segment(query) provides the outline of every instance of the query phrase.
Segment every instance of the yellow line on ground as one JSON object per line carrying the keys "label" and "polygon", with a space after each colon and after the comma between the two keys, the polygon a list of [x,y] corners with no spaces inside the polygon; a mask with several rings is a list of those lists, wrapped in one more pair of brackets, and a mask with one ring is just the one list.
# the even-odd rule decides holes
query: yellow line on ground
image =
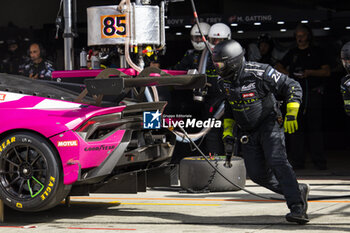
{"label": "yellow line on ground", "polygon": [[[161,205],[178,206],[220,206],[220,204],[191,204],[175,203],[123,203],[123,202],[119,204],[124,205]],[[114,202],[110,202],[108,203],[112,203]]]}
{"label": "yellow line on ground", "polygon": [[328,200],[311,200],[307,202],[315,202],[330,203],[350,203],[350,201],[344,201],[346,200],[342,201],[338,201],[334,200],[336,201]]}
{"label": "yellow line on ground", "polygon": [[[123,204],[124,205],[170,205],[187,206],[220,206],[220,204],[192,204],[174,203],[122,203],[118,201],[106,202],[91,202],[77,201],[73,201],[69,203],[72,204],[77,204],[96,205],[96,204],[103,205],[109,205],[107,204],[119,205]],[[64,200],[63,202],[62,200],[61,204],[65,204]]]}
{"label": "yellow line on ground", "polygon": [[[194,198],[129,198],[109,197],[71,197],[71,199],[76,199],[105,200],[133,200],[153,200],[151,201],[160,200],[168,200],[179,201],[203,201],[208,202],[213,201],[234,202],[282,202],[284,201],[274,200],[262,200],[256,199],[258,200],[250,199],[209,199],[202,198],[204,199]],[[314,202],[333,203],[350,203],[350,201],[344,200],[309,200],[309,202]]]}
{"label": "yellow line on ground", "polygon": [[[108,202],[102,202],[90,201],[92,202],[84,201],[71,201],[70,204],[84,204],[88,205],[99,204],[103,205],[103,204],[105,205],[110,204],[119,205],[122,203],[118,201]],[[65,204],[65,201],[61,201],[61,204]]]}
{"label": "yellow line on ground", "polygon": [[181,201],[227,201],[246,202],[276,202],[276,200],[266,200],[264,199],[260,200],[256,200],[236,199],[223,199],[195,198],[133,198],[113,197],[109,197],[111,198],[105,197],[87,197],[83,196],[85,197],[71,197],[71,199],[94,199],[99,200],[97,199],[114,200],[158,200],[162,200]]}

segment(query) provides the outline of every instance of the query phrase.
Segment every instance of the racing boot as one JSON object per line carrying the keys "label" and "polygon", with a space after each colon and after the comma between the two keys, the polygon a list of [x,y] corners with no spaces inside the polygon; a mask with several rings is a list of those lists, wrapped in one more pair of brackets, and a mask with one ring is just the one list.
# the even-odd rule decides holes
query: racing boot
{"label": "racing boot", "polygon": [[295,222],[299,224],[305,224],[309,221],[307,213],[308,205],[308,196],[310,189],[309,185],[307,184],[299,184],[299,188],[301,193],[302,204],[296,204],[291,207],[291,212],[286,215],[286,220],[290,222]]}
{"label": "racing boot", "polygon": [[309,185],[304,183],[300,183],[299,185],[299,189],[301,193],[301,196],[303,204],[304,214],[305,212],[307,219],[308,217],[307,213],[308,207],[308,198],[310,190],[310,186]]}

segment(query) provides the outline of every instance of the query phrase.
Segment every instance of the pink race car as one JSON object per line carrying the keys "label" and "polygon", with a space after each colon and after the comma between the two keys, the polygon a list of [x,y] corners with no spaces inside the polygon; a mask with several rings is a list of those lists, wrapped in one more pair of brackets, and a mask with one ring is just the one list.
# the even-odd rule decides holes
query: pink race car
{"label": "pink race car", "polygon": [[[174,135],[166,129],[158,128],[148,129],[144,127],[144,113],[158,113],[157,118],[166,106],[166,102],[148,102],[125,105],[115,103],[113,98],[106,101],[102,99],[101,103],[104,107],[87,104],[96,100],[88,95],[79,99],[80,103],[76,102],[78,94],[65,88],[58,87],[49,82],[43,82],[29,79],[24,77],[5,74],[0,74],[0,113],[1,117],[0,132],[0,197],[6,205],[20,211],[41,211],[55,206],[68,196],[102,192],[107,193],[115,193],[122,192],[135,193],[139,191],[145,191],[147,186],[169,185],[169,163],[176,141]],[[162,85],[180,85],[184,84],[183,80],[177,83],[173,83],[171,78],[153,77],[143,78],[120,78],[100,80],[93,80],[88,89],[93,91],[97,95],[113,89],[125,96],[125,90],[133,86]],[[98,85],[109,88],[98,88]]]}

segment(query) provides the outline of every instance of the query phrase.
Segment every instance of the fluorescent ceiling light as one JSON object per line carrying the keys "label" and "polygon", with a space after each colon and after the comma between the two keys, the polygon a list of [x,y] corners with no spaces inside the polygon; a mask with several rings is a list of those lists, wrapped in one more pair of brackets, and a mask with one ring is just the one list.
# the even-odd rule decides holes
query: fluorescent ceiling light
{"label": "fluorescent ceiling light", "polygon": [[236,23],[232,23],[231,26],[238,26],[238,24]]}

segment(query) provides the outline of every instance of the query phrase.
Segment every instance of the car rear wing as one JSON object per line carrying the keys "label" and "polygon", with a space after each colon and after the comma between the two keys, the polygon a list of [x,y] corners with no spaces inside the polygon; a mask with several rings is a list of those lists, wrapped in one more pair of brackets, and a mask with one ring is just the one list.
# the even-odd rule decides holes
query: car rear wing
{"label": "car rear wing", "polygon": [[179,89],[188,89],[203,88],[207,81],[205,74],[194,74],[192,75],[164,76],[154,77],[137,77],[133,78],[129,77],[120,77],[104,79],[88,79],[84,80],[84,82],[88,91],[90,95],[101,95],[99,94],[108,95],[119,95],[123,93],[125,89],[136,87],[159,86],[173,86]]}

